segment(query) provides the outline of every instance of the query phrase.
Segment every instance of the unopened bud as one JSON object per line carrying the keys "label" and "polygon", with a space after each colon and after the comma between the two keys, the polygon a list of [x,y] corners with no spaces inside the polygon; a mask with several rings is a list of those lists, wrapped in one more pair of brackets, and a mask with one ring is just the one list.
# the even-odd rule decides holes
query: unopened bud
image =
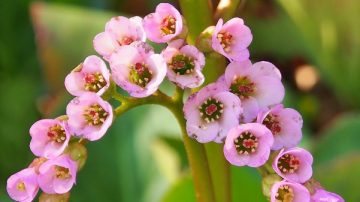
{"label": "unopened bud", "polygon": [[281,181],[282,179],[281,177],[276,174],[271,174],[266,176],[265,176],[262,181],[262,189],[263,193],[266,197],[270,198],[271,194],[271,189],[273,185],[277,182]]}
{"label": "unopened bud", "polygon": [[65,152],[65,153],[69,154],[69,155],[73,161],[74,160],[77,164],[77,169],[78,171],[81,170],[85,163],[87,159],[87,151],[86,147],[82,144],[77,142],[72,142],[67,148]]}
{"label": "unopened bud", "polygon": [[196,47],[201,51],[205,53],[208,53],[213,51],[212,44],[212,35],[215,28],[215,26],[209,26],[199,35],[196,41]]}

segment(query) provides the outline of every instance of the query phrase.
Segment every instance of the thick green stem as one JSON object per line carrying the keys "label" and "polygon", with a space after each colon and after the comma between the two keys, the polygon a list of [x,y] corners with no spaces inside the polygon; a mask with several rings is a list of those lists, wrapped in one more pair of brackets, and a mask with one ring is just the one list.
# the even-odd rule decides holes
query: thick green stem
{"label": "thick green stem", "polygon": [[205,147],[206,151],[209,161],[209,167],[213,184],[214,184],[215,197],[217,202],[230,202],[231,200],[231,178],[230,168],[229,164],[225,158],[223,152],[223,144],[219,144],[215,143],[211,143],[205,144]]}

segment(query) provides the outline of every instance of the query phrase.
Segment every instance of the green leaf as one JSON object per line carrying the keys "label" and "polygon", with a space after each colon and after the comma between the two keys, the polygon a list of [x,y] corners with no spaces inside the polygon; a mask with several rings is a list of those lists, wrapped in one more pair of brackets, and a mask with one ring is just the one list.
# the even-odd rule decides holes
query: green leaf
{"label": "green leaf", "polygon": [[320,164],[328,162],[343,155],[351,153],[360,151],[359,143],[360,141],[359,130],[360,132],[360,115],[356,114],[348,114],[340,117],[333,121],[333,124],[323,132],[314,144],[312,152],[315,159],[315,164]]}
{"label": "green leaf", "polygon": [[190,175],[185,175],[184,177],[180,178],[177,182],[173,184],[168,191],[164,196],[161,201],[162,202],[196,202],[194,187],[193,181]]}
{"label": "green leaf", "polygon": [[[232,176],[231,178],[232,182],[232,189],[233,201],[249,201],[264,202],[268,202],[264,195],[262,194],[261,181],[261,177],[259,173],[258,173],[256,169],[248,167],[239,167],[231,166]],[[216,186],[220,186],[222,185],[218,185]]]}

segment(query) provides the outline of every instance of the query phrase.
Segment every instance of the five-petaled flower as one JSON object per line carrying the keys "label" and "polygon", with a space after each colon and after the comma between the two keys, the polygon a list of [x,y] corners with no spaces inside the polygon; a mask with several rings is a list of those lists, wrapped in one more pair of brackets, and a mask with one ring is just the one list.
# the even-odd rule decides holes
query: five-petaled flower
{"label": "five-petaled flower", "polygon": [[302,133],[301,129],[303,124],[303,121],[300,113],[293,109],[289,108],[284,108],[282,104],[280,104],[275,106],[264,112],[260,112],[257,117],[257,122],[263,124],[270,129],[274,137],[274,143],[271,149],[276,150],[283,148],[288,148],[295,147],[300,141],[302,137]]}
{"label": "five-petaled flower", "polygon": [[85,138],[91,141],[99,140],[106,132],[111,125],[113,120],[113,112],[112,107],[109,103],[105,101],[95,93],[88,92],[83,94],[80,96],[73,99],[67,106],[66,110],[68,117],[68,124],[71,132],[75,133],[75,135]]}
{"label": "five-petaled flower", "polygon": [[275,172],[280,176],[286,180],[292,182],[303,183],[310,179],[312,175],[312,169],[313,157],[309,152],[304,149],[300,148],[293,148],[289,149],[284,149],[280,151],[280,152],[274,160],[272,165]]}
{"label": "five-petaled flower", "polygon": [[229,92],[224,91],[224,87],[219,83],[214,83],[208,85],[200,90],[200,91],[190,96],[184,105],[184,111],[186,122],[186,128],[189,136],[202,143],[213,141],[220,143],[223,142],[229,129],[238,124],[240,115],[242,111],[240,100],[237,96]]}
{"label": "five-petaled flower", "polygon": [[256,123],[248,123],[235,126],[229,131],[225,141],[224,150],[224,154],[226,159],[232,164],[238,166],[244,166],[257,167],[261,166],[266,163],[269,157],[270,153],[270,148],[273,143],[273,137],[270,130],[264,126],[260,124]]}
{"label": "five-petaled flower", "polygon": [[13,200],[21,202],[31,202],[35,197],[39,189],[37,178],[37,175],[34,168],[26,168],[9,177],[7,181],[7,191],[9,195]]}
{"label": "five-petaled flower", "polygon": [[162,82],[166,75],[167,66],[163,58],[160,54],[156,54],[151,51],[146,51],[143,47],[137,46],[133,46],[129,45],[127,46],[123,46],[118,49],[116,53],[114,53],[110,59],[110,65],[113,79],[115,83],[128,92],[131,96],[136,97],[146,97],[154,93]]}
{"label": "five-petaled flower", "polygon": [[39,168],[38,182],[40,187],[43,192],[50,194],[63,194],[69,191],[76,182],[77,167],[76,162],[71,159],[68,155],[62,155],[56,158],[51,159],[43,163]]}
{"label": "five-petaled flower", "polygon": [[66,121],[62,121],[57,119],[43,119],[36,122],[31,126],[30,130],[30,134],[32,138],[30,144],[30,149],[36,156],[48,158],[49,159],[54,158],[62,154],[67,146],[69,142],[71,136]]}
{"label": "five-petaled flower", "polygon": [[203,53],[198,50],[195,46],[190,45],[186,45],[182,46],[181,44],[182,39],[178,39],[173,42],[169,43],[168,47],[162,52],[162,54],[166,62],[168,67],[167,74],[168,79],[176,84],[182,88],[195,88],[200,86],[204,81],[204,77],[202,73],[202,69],[205,64],[205,58]]}
{"label": "five-petaled flower", "polygon": [[277,182],[272,186],[271,191],[271,196],[270,201],[273,202],[310,202],[310,194],[308,190],[302,185],[298,183],[294,183],[285,181],[279,181],[281,182]]}
{"label": "five-petaled flower", "polygon": [[284,86],[281,82],[281,75],[279,70],[271,63],[262,61],[252,64],[250,60],[246,60],[241,62],[231,62],[227,67],[225,71],[225,76],[223,80],[229,91],[235,94],[241,99],[244,112],[242,121],[246,123],[251,122],[255,119],[259,111],[263,110],[272,105],[278,104],[283,100],[285,92]]}
{"label": "five-petaled flower", "polygon": [[249,52],[247,48],[250,44],[252,40],[252,35],[250,29],[246,26],[241,18],[233,18],[224,24],[222,19],[219,20],[212,35],[212,48],[232,61],[243,61],[249,59]]}
{"label": "five-petaled flower", "polygon": [[146,35],[143,29],[142,24],[142,18],[136,16],[131,18],[127,18],[122,16],[118,16],[113,18],[107,22],[105,27],[105,31],[96,35],[93,41],[94,49],[107,60],[108,60],[118,47],[125,45],[128,45],[136,41],[140,41],[145,42],[146,40]]}
{"label": "five-petaled flower", "polygon": [[163,43],[168,42],[176,37],[182,33],[183,27],[183,21],[181,15],[177,9],[170,4],[166,3],[160,3],[156,8],[155,13],[152,13],[144,17],[143,22],[143,26],[146,33],[148,39],[154,42],[159,43]]}
{"label": "five-petaled flower", "polygon": [[109,88],[110,84],[110,74],[103,60],[96,56],[92,55],[87,57],[82,64],[77,67],[70,73],[69,73],[65,79],[65,86],[69,93],[75,96],[79,96],[86,92],[93,92],[101,95]]}

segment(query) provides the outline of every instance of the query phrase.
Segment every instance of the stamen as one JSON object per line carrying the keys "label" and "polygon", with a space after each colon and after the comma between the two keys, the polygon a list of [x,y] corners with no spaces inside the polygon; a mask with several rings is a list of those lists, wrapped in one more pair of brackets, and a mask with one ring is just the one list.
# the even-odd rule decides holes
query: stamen
{"label": "stamen", "polygon": [[233,42],[233,36],[228,32],[220,32],[219,34],[218,32],[217,38],[220,42],[221,45],[225,52],[227,52],[227,53],[231,51],[231,45]]}
{"label": "stamen", "polygon": [[162,20],[160,27],[161,31],[161,34],[165,36],[165,35],[174,34],[176,30],[176,24],[175,26],[176,20],[173,16],[170,15],[166,17]]}
{"label": "stamen", "polygon": [[281,131],[281,127],[277,118],[277,115],[276,115],[269,113],[265,118],[263,122],[264,125],[271,131],[273,135],[278,135]]}
{"label": "stamen", "polygon": [[184,75],[189,74],[193,72],[195,67],[194,59],[185,55],[181,54],[178,54],[172,58],[172,60],[168,65],[168,67],[174,71],[177,75]]}
{"label": "stamen", "polygon": [[129,78],[130,82],[131,82],[141,87],[145,87],[149,82],[152,78],[152,71],[150,70],[149,69],[146,64],[142,63],[137,63],[131,67],[130,68],[130,74]]}
{"label": "stamen", "polygon": [[240,99],[245,99],[251,96],[255,93],[256,87],[255,89],[255,84],[249,79],[245,76],[246,77],[242,77],[234,76],[234,79],[230,87],[230,91],[235,94],[239,96]]}
{"label": "stamen", "polygon": [[87,73],[84,78],[85,83],[84,86],[85,90],[93,92],[97,92],[105,86],[106,86],[107,82],[105,80],[103,76],[100,72],[97,72],[93,73]]}
{"label": "stamen", "polygon": [[235,147],[238,153],[241,154],[245,154],[245,155],[256,152],[256,150],[258,146],[258,139],[249,131],[245,131],[240,134],[239,137],[234,140]]}
{"label": "stamen", "polygon": [[206,100],[205,100],[203,104],[199,106],[199,112],[203,120],[207,123],[213,122],[220,119],[222,116],[223,111],[223,107],[224,107],[222,103],[216,99],[210,97]]}
{"label": "stamen", "polygon": [[58,124],[55,125],[50,127],[47,133],[47,135],[51,141],[55,141],[53,142],[61,144],[66,140],[66,134],[64,128]]}
{"label": "stamen", "polygon": [[85,119],[89,125],[93,125],[95,126],[102,125],[105,121],[108,115],[108,113],[98,104],[93,104],[84,110],[84,115]]}
{"label": "stamen", "polygon": [[286,154],[282,156],[281,156],[278,161],[277,164],[278,167],[282,173],[292,173],[296,172],[299,168],[300,166],[300,162],[299,158],[291,154]]}
{"label": "stamen", "polygon": [[59,179],[67,179],[71,178],[70,170],[67,168],[60,166],[55,166],[55,177]]}
{"label": "stamen", "polygon": [[294,193],[292,188],[287,185],[284,185],[280,186],[275,196],[276,200],[276,202],[292,202],[294,198]]}
{"label": "stamen", "polygon": [[17,183],[16,188],[18,191],[25,191],[26,189],[24,182],[21,181]]}

